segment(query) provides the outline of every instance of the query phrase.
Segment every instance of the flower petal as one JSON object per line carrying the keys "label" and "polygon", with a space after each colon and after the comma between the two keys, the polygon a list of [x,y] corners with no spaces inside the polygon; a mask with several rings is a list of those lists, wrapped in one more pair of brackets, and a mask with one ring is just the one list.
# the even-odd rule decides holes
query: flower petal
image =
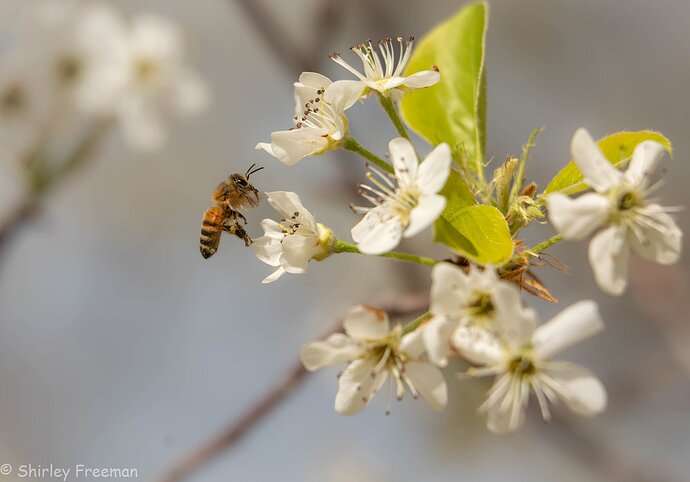
{"label": "flower petal", "polygon": [[433,267],[431,275],[432,279],[430,297],[430,311],[436,315],[440,314],[452,316],[458,316],[464,312],[462,295],[469,293],[472,287],[469,282],[470,278],[464,272],[461,268],[449,263],[438,263]]}
{"label": "flower petal", "polygon": [[356,360],[347,367],[339,379],[339,389],[335,401],[335,408],[337,412],[343,415],[353,415],[361,411],[375,394],[384,382],[388,376],[388,370],[382,370],[376,375],[374,370],[377,362],[376,358],[369,357],[369,358]]}
{"label": "flower petal", "polygon": [[599,192],[605,192],[614,187],[620,184],[622,175],[605,157],[595,141],[585,129],[579,128],[574,135],[571,144],[571,152],[576,164],[585,177],[585,182]]}
{"label": "flower petal", "polygon": [[389,150],[398,183],[401,187],[406,187],[414,185],[417,176],[418,160],[416,152],[410,141],[404,138],[400,137],[394,139],[389,142]]}
{"label": "flower petal", "polygon": [[411,75],[404,79],[403,85],[412,89],[425,88],[433,85],[439,82],[441,77],[439,72],[434,70],[428,70],[424,71],[421,71]]}
{"label": "flower petal", "polygon": [[592,301],[586,300],[574,304],[566,308],[553,318],[536,329],[533,338],[533,344],[536,355],[542,358],[549,358],[564,349],[592,336],[602,330],[604,326],[599,314],[597,304]]}
{"label": "flower petal", "polygon": [[633,250],[645,258],[654,262],[665,265],[672,264],[678,261],[682,250],[682,239],[683,233],[672,218],[667,214],[663,212],[661,207],[657,205],[650,205],[645,208],[645,215],[653,219],[653,225],[646,227],[638,227],[639,232],[629,231],[627,237]]}
{"label": "flower petal", "polygon": [[271,134],[271,144],[261,143],[257,144],[256,149],[262,149],[278,159],[286,165],[293,165],[305,157],[321,153],[329,147],[330,142],[327,136],[330,133],[325,129],[318,129],[305,127],[284,131],[276,131]]}
{"label": "flower petal", "polygon": [[306,237],[298,234],[286,236],[282,242],[282,254],[281,263],[287,272],[296,274],[303,273],[307,270],[308,264],[315,254],[322,252],[315,244],[315,239],[312,237]]}
{"label": "flower petal", "polygon": [[368,339],[378,339],[386,336],[390,330],[388,315],[384,311],[365,305],[358,305],[351,308],[346,315],[343,324],[345,332],[352,338],[357,340]]}
{"label": "flower petal", "polygon": [[359,223],[352,228],[351,232],[352,238],[357,244],[360,251],[365,254],[376,255],[385,253],[396,247],[399,243],[402,237],[403,228],[398,217],[392,216],[388,216],[386,211],[380,206],[369,211]]}
{"label": "flower petal", "polygon": [[486,330],[472,325],[462,325],[453,332],[451,340],[452,345],[458,350],[463,357],[474,363],[484,365],[494,365],[502,362],[504,355],[504,351],[503,347],[498,339]]}
{"label": "flower petal", "polygon": [[140,99],[131,99],[120,106],[118,117],[122,128],[124,136],[133,148],[145,151],[153,151],[162,147],[167,140],[168,136],[163,115],[152,105]]}
{"label": "flower petal", "polygon": [[640,185],[645,184],[647,179],[653,172],[659,163],[666,148],[661,144],[654,141],[643,141],[635,147],[630,164],[624,175],[628,181],[636,185]]}
{"label": "flower petal", "polygon": [[176,75],[175,81],[171,86],[171,100],[176,111],[181,115],[187,116],[196,114],[208,107],[210,95],[207,86],[200,76],[195,72],[188,70],[183,70]]}
{"label": "flower petal", "polygon": [[556,368],[544,370],[546,374],[556,382],[556,387],[552,384],[548,385],[556,391],[572,411],[579,415],[590,417],[602,412],[607,406],[607,393],[601,381],[587,369],[576,364],[564,362],[559,362]]}
{"label": "flower petal", "polygon": [[436,194],[443,188],[450,174],[452,158],[450,147],[445,143],[441,143],[430,153],[419,166],[416,182],[417,186],[423,193],[430,194]]}
{"label": "flower petal", "polygon": [[518,289],[514,285],[505,282],[499,283],[495,286],[492,299],[495,309],[495,322],[499,332],[501,339],[514,349],[520,349],[531,342],[537,324],[536,313],[531,309],[523,307]]}
{"label": "flower petal", "polygon": [[[510,374],[505,374],[495,380],[492,390],[500,383],[510,383],[511,385],[506,389],[506,393],[498,402],[491,406],[488,410],[487,428],[492,432],[500,434],[504,434],[513,432],[520,428],[524,422],[525,418],[525,410],[529,395],[526,385],[522,384],[512,385],[513,380],[505,380],[505,377],[511,378]],[[508,396],[513,397],[512,403],[504,407],[502,401]]]}
{"label": "flower petal", "polygon": [[362,93],[366,86],[363,82],[354,80],[340,80],[333,83],[327,88],[324,96],[324,100],[331,105],[336,112],[341,113],[348,109],[361,97]]}
{"label": "flower petal", "polygon": [[435,315],[432,319],[418,329],[420,332],[428,358],[436,365],[443,367],[448,364],[448,356],[451,352],[451,337],[458,325],[458,322],[453,322],[447,317],[443,315]]}
{"label": "flower petal", "polygon": [[443,376],[441,370],[429,363],[425,362],[410,361],[405,366],[405,373],[414,387],[422,397],[434,410],[439,411],[443,409],[447,403],[447,387]]}
{"label": "flower petal", "polygon": [[299,197],[296,193],[287,191],[276,191],[266,193],[267,199],[270,205],[286,219],[289,219],[298,223],[303,227],[315,234],[318,232],[318,228],[317,223],[314,217],[303,205]]}
{"label": "flower petal", "polygon": [[604,223],[611,208],[610,202],[607,197],[597,193],[589,193],[573,199],[559,192],[548,196],[547,201],[549,212],[549,217],[555,228],[565,239],[576,240],[585,238]]}
{"label": "flower petal", "polygon": [[269,236],[263,236],[253,240],[251,247],[256,257],[261,261],[271,266],[275,267],[280,266],[280,259],[282,252],[282,246],[281,239],[277,239]]}
{"label": "flower petal", "polygon": [[341,333],[337,333],[330,336],[324,341],[319,341],[307,344],[300,349],[300,357],[304,366],[307,370],[312,371],[328,366],[336,365],[349,362],[355,359],[361,354],[362,350],[351,338]]}
{"label": "flower petal", "polygon": [[617,226],[612,226],[598,233],[590,242],[588,256],[591,265],[598,285],[603,291],[611,295],[619,295],[623,293],[627,285],[627,278],[629,251],[626,239],[625,229]]}
{"label": "flower petal", "polygon": [[409,223],[403,235],[406,238],[412,237],[433,224],[443,211],[446,205],[446,198],[438,194],[426,194],[420,198],[416,207],[410,212]]}
{"label": "flower petal", "polygon": [[278,267],[273,273],[268,276],[263,280],[262,279],[262,284],[266,284],[271,283],[275,281],[281,277],[281,276],[287,272],[282,267]]}
{"label": "flower petal", "polygon": [[304,72],[299,76],[299,81],[294,83],[295,111],[296,115],[301,116],[305,108],[305,104],[311,100],[315,100],[318,95],[317,90],[325,89],[331,85],[332,81],[327,77],[319,73],[311,72]]}

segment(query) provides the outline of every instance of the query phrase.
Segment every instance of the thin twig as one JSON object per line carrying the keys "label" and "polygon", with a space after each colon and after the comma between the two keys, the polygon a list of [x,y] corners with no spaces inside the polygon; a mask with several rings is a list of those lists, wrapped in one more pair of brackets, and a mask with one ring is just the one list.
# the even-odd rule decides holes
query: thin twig
{"label": "thin twig", "polygon": [[160,482],[175,482],[183,480],[224,451],[231,447],[278,405],[293,389],[297,387],[304,377],[308,373],[300,361],[292,365],[292,367],[283,379],[237,420],[215,437],[191,452],[176,463],[173,468],[159,479]]}
{"label": "thin twig", "polygon": [[309,71],[312,67],[311,56],[304,52],[291,40],[289,35],[283,25],[276,21],[274,17],[260,0],[234,0],[242,9],[260,35],[266,42],[277,59],[282,63],[285,68],[293,74],[298,74],[305,71]]}
{"label": "thin twig", "polygon": [[23,226],[32,219],[34,218],[38,211],[38,207],[37,203],[30,199],[26,199],[18,204],[7,217],[5,217],[1,226],[0,227],[0,258],[4,251],[4,250],[11,240],[21,228]]}
{"label": "thin twig", "polygon": [[[5,217],[0,227],[0,257],[9,242],[23,226],[35,218],[40,210],[41,201],[51,189],[67,178],[94,157],[95,151],[102,141],[110,126],[110,121],[105,120],[96,122],[87,130],[82,138],[78,140],[64,160],[62,160],[51,175],[39,183],[34,182],[24,200],[20,201],[9,215]],[[31,153],[33,160],[43,155],[39,148]]]}
{"label": "thin twig", "polygon": [[[229,449],[276,408],[300,383],[307,373],[299,359],[285,375],[278,384],[273,387],[255,404],[223,430],[218,435],[194,449],[174,464],[163,476],[159,478],[157,482],[178,482],[183,480],[225,451]],[[408,295],[399,296],[390,306],[380,305],[391,317],[397,317],[419,312],[426,309],[428,301],[427,297],[412,293]],[[320,339],[325,339],[331,334],[341,331],[342,324],[340,320],[336,325],[325,333]]]}

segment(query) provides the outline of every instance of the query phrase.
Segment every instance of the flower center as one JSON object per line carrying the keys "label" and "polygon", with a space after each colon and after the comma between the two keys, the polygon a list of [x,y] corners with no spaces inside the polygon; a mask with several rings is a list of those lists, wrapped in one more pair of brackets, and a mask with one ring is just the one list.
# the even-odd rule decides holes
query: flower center
{"label": "flower center", "polygon": [[622,194],[618,199],[618,210],[623,211],[629,210],[633,208],[637,205],[638,201],[638,196],[634,192],[630,191]]}
{"label": "flower center", "polygon": [[290,218],[284,218],[280,219],[280,223],[281,231],[284,237],[290,236],[296,234],[301,226],[297,219],[299,215],[299,212],[294,212]]}
{"label": "flower center", "polygon": [[336,120],[336,114],[331,105],[322,100],[325,92],[325,88],[323,88],[317,90],[316,97],[307,101],[304,105],[305,110],[299,115],[294,116],[295,128],[301,128],[306,127],[320,129],[326,129],[329,133],[333,133],[338,130]]}
{"label": "flower center", "polygon": [[160,67],[153,59],[146,57],[141,57],[134,60],[133,69],[133,75],[136,82],[142,85],[152,85],[159,77],[160,71]]}
{"label": "flower center", "polygon": [[524,356],[517,356],[510,361],[508,365],[508,371],[512,373],[515,377],[530,377],[536,374],[537,370],[536,367],[531,359]]}
{"label": "flower center", "polygon": [[0,112],[9,115],[15,114],[20,111],[26,106],[27,100],[25,91],[22,85],[18,83],[9,86],[4,92],[0,93]]}
{"label": "flower center", "polygon": [[396,52],[391,38],[387,37],[379,40],[379,52],[376,51],[370,40],[349,48],[359,57],[363,64],[364,70],[364,74],[362,74],[341,58],[339,53],[332,53],[330,56],[334,61],[358,77],[362,81],[367,80],[376,82],[379,91],[383,91],[384,85],[386,80],[392,77],[401,75],[410,57],[414,38],[411,37],[405,41],[402,37],[397,37],[397,41],[399,45],[399,52],[396,60]]}
{"label": "flower center", "polygon": [[489,317],[493,315],[495,308],[491,297],[488,293],[484,292],[477,292],[474,296],[470,302],[468,307],[470,312],[473,316],[480,317]]}
{"label": "flower center", "polygon": [[68,85],[73,84],[80,74],[82,69],[81,62],[76,57],[69,55],[65,55],[59,59],[56,65],[56,74],[59,82]]}

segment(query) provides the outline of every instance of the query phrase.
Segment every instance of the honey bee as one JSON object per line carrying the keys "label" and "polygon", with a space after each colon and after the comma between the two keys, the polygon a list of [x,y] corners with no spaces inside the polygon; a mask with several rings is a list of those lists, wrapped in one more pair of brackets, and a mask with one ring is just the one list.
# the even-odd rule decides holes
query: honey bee
{"label": "honey bee", "polygon": [[246,206],[253,207],[257,206],[260,200],[258,191],[249,181],[249,177],[264,167],[255,168],[253,163],[244,175],[237,173],[231,175],[227,180],[220,183],[216,188],[211,198],[216,204],[208,208],[204,214],[201,228],[200,249],[202,256],[206,259],[212,256],[218,249],[222,232],[226,232],[243,240],[247,247],[253,242],[240,222],[247,223],[246,218],[239,210]]}

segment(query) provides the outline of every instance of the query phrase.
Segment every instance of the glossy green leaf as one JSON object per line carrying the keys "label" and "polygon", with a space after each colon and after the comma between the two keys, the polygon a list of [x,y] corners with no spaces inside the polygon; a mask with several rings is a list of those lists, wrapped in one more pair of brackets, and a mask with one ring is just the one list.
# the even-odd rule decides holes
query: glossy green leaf
{"label": "glossy green leaf", "polygon": [[[658,142],[664,145],[669,154],[672,154],[672,149],[670,141],[660,133],[652,131],[638,131],[636,132],[621,132],[615,133],[603,138],[597,142],[598,145],[607,159],[616,166],[621,165],[629,160],[636,146],[643,141],[650,140]],[[572,161],[554,177],[545,190],[544,194],[556,192],[564,192],[568,194],[574,194],[589,188],[583,181],[584,177],[574,162]]]}
{"label": "glossy green leaf", "polygon": [[476,171],[483,169],[485,140],[486,108],[486,93],[484,63],[486,24],[488,15],[487,6],[484,2],[468,4],[452,17],[435,27],[421,39],[413,52],[404,74],[408,75],[437,66],[441,75],[441,82],[431,87],[417,90],[406,94],[400,103],[403,119],[412,129],[433,145],[445,142],[451,146],[457,159],[462,152],[466,157],[468,167]]}
{"label": "glossy green leaf", "polygon": [[500,211],[493,206],[481,205],[471,205],[439,218],[435,226],[435,241],[444,244],[456,252],[480,264],[493,264],[499,266],[510,260],[513,254],[514,246],[506,220]]}

